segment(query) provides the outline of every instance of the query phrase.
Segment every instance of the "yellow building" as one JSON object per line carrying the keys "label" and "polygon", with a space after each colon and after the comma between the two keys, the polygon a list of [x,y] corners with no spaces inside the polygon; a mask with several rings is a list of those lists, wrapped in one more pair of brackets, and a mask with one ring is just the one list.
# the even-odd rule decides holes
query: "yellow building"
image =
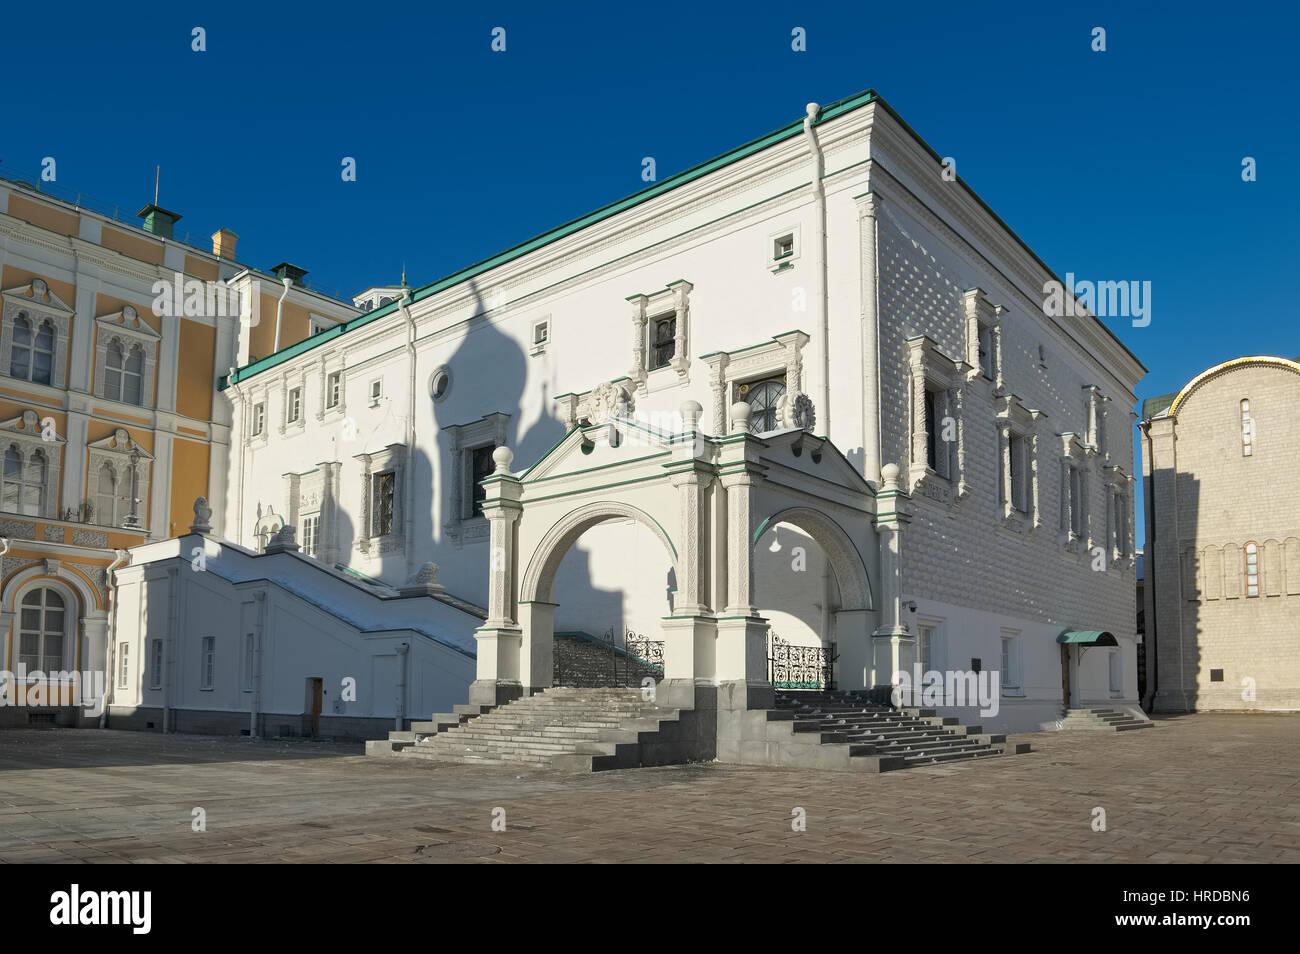
{"label": "yellow building", "polygon": [[303,271],[285,262],[266,273],[237,262],[236,235],[225,228],[213,234],[210,251],[174,238],[178,214],[150,204],[139,212],[143,226],[122,222],[119,211],[94,211],[82,196],[61,198],[44,185],[0,178],[0,500],[0,724],[68,723],[96,715],[91,685],[33,673],[108,673],[109,691],[138,661],[109,658],[109,582],[127,547],[187,532],[197,496],[222,499],[231,441],[228,404],[214,400],[216,380],[229,371],[359,314],[357,307],[306,287]]}

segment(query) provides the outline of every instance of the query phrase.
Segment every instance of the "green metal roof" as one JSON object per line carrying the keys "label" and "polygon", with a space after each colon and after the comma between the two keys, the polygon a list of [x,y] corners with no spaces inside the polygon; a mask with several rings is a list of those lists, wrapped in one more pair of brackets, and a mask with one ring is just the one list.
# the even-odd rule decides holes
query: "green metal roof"
{"label": "green metal roof", "polygon": [[[803,117],[776,130],[709,160],[655,183],[648,187],[415,290],[410,303],[415,303],[619,213],[792,137],[802,134],[804,121]],[[398,310],[401,299],[305,339],[222,377],[217,384],[220,390],[273,367]],[[871,103],[877,103],[940,164],[943,159],[873,88],[823,106],[815,121],[818,125]],[[979,205],[1057,282],[1064,285],[1059,277],[958,175],[956,179]],[[1145,371],[1145,367],[1106,325],[1097,318],[1097,323],[1108,336]]]}
{"label": "green metal roof", "polygon": [[1168,410],[1179,392],[1174,392],[1162,396],[1150,398],[1143,401],[1141,416],[1143,420],[1150,420],[1156,416]]}
{"label": "green metal roof", "polygon": [[1063,644],[1081,644],[1105,646],[1117,646],[1117,642],[1111,633],[1104,631],[1067,631],[1057,637],[1057,642]]}

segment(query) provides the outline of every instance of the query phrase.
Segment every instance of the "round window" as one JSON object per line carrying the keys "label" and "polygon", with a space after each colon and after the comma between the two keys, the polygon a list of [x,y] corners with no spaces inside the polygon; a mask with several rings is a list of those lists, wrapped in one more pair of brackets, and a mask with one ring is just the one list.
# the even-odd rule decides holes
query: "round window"
{"label": "round window", "polygon": [[436,370],[430,377],[429,388],[431,396],[435,402],[442,400],[449,392],[451,380],[449,369],[444,366]]}

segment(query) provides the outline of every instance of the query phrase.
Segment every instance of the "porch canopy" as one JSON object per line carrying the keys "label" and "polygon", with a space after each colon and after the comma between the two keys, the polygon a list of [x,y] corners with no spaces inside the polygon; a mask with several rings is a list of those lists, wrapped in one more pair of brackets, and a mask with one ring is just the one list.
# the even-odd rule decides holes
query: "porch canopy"
{"label": "porch canopy", "polygon": [[1057,637],[1057,642],[1063,644],[1081,644],[1090,646],[1113,647],[1118,645],[1115,637],[1110,632],[1100,631],[1066,631]]}

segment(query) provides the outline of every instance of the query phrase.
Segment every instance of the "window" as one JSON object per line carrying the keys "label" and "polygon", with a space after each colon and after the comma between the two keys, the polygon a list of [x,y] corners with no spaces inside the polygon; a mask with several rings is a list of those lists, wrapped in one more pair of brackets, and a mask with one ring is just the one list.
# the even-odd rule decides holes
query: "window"
{"label": "window", "polygon": [[99,472],[98,492],[95,503],[95,512],[98,523],[107,526],[116,526],[118,515],[118,477],[110,463],[106,462],[101,465]]}
{"label": "window", "polygon": [[157,689],[162,688],[163,678],[163,672],[164,644],[162,639],[154,639],[151,643],[150,682],[150,688]]}
{"label": "window", "polygon": [[1119,696],[1123,694],[1123,660],[1120,652],[1117,648],[1109,653],[1109,688],[1112,695]]}
{"label": "window", "polygon": [[286,413],[286,419],[287,423],[294,423],[299,421],[301,417],[301,402],[302,392],[301,387],[295,387],[288,390]]}
{"label": "window", "polygon": [[393,303],[394,298],[387,296],[383,296],[379,301],[379,307],[383,307]]}
{"label": "window", "polygon": [[1112,517],[1110,530],[1112,551],[1116,557],[1126,556],[1128,523],[1127,502],[1127,496],[1124,491],[1117,489],[1111,492],[1111,511]]}
{"label": "window", "polygon": [[34,449],[25,460],[22,453],[17,445],[11,445],[5,452],[4,459],[0,508],[7,512],[38,516],[43,513],[47,467],[47,462],[44,452]]}
{"label": "window", "polygon": [[119,340],[109,342],[106,353],[105,380],[105,396],[111,399],[139,406],[143,401],[144,351],[140,345],[132,345],[127,352]]}
{"label": "window", "polygon": [[495,466],[492,456],[496,445],[488,444],[471,449],[471,472],[472,516],[483,516],[483,502],[486,496],[486,489],[480,483],[494,472]]}
{"label": "window", "polygon": [[549,337],[549,320],[541,320],[533,324],[532,329],[532,345],[539,348],[547,344]]}
{"label": "window", "polygon": [[1244,555],[1245,563],[1247,597],[1259,597],[1259,556],[1257,543],[1250,542],[1245,545]]}
{"label": "window", "polygon": [[948,411],[948,397],[944,390],[927,388],[924,393],[924,424],[926,432],[926,444],[927,464],[930,469],[945,479],[950,477],[952,441],[946,439],[945,431],[951,418]]}
{"label": "window", "polygon": [[317,552],[319,533],[319,513],[302,517],[302,531],[300,539],[300,553],[309,556],[315,556]]}
{"label": "window", "polygon": [[1021,687],[1019,649],[1019,643],[1016,635],[1009,635],[1004,631],[1001,640],[1001,678],[1003,691],[1013,695],[1018,694]]}
{"label": "window", "polygon": [[371,536],[380,536],[393,533],[393,521],[395,486],[395,472],[390,470],[378,473],[373,476],[372,503],[372,515]]}
{"label": "window", "polygon": [[1083,510],[1083,478],[1079,468],[1072,465],[1069,469],[1070,531],[1077,537],[1083,537],[1085,529],[1085,516]]}
{"label": "window", "polygon": [[430,392],[431,396],[435,402],[439,402],[445,398],[449,392],[451,376],[449,370],[445,367],[441,367],[434,372],[430,380]]}
{"label": "window", "polygon": [[774,261],[779,261],[792,257],[794,253],[794,235],[791,233],[777,237],[773,242],[773,257]]}
{"label": "window", "polygon": [[47,674],[65,670],[65,638],[67,617],[64,599],[57,591],[49,588],[38,588],[28,592],[21,601],[19,627],[19,661],[29,672],[38,670]]}
{"label": "window", "polygon": [[921,664],[923,679],[925,674],[933,670],[934,640],[935,636],[934,627],[922,625],[918,629],[918,657]]}
{"label": "window", "polygon": [[119,646],[119,675],[118,688],[125,689],[129,687],[129,653],[130,645],[122,642]]}
{"label": "window", "polygon": [[1008,499],[1014,509],[1021,512],[1027,512],[1029,508],[1028,492],[1029,454],[1029,443],[1025,436],[1013,433],[1009,439],[1010,495]]}
{"label": "window", "polygon": [[993,350],[992,331],[990,326],[981,324],[977,333],[979,365],[981,372],[985,378],[992,380],[994,375],[993,360]]}
{"label": "window", "polygon": [[310,317],[310,335],[314,336],[330,329],[334,325],[328,319],[315,317]]}
{"label": "window", "polygon": [[25,313],[20,312],[16,317],[13,324],[9,374],[12,377],[47,385],[52,383],[55,335],[53,323],[44,319],[35,326]]}
{"label": "window", "polygon": [[671,315],[650,320],[651,343],[650,348],[650,370],[655,370],[669,365],[675,355],[676,315]]}
{"label": "window", "polygon": [[258,436],[263,434],[265,426],[265,404],[259,402],[253,406],[251,420],[251,436]]}
{"label": "window", "polygon": [[1240,402],[1241,413],[1242,456],[1252,456],[1253,452],[1254,422],[1250,415],[1250,403],[1248,399],[1244,399]]}
{"label": "window", "polygon": [[370,382],[369,391],[372,404],[377,404],[383,393],[383,384],[382,379],[376,379]]}
{"label": "window", "polygon": [[326,379],[326,408],[332,408],[338,406],[340,398],[341,380],[341,373],[336,371],[329,374]]}
{"label": "window", "polygon": [[750,433],[762,434],[777,430],[780,425],[778,414],[786,389],[785,377],[781,377],[743,384],[737,387],[738,398],[751,406]]}
{"label": "window", "polygon": [[215,673],[215,659],[216,655],[215,644],[215,637],[203,637],[202,642],[201,665],[201,680],[200,689],[209,690],[214,689]]}

